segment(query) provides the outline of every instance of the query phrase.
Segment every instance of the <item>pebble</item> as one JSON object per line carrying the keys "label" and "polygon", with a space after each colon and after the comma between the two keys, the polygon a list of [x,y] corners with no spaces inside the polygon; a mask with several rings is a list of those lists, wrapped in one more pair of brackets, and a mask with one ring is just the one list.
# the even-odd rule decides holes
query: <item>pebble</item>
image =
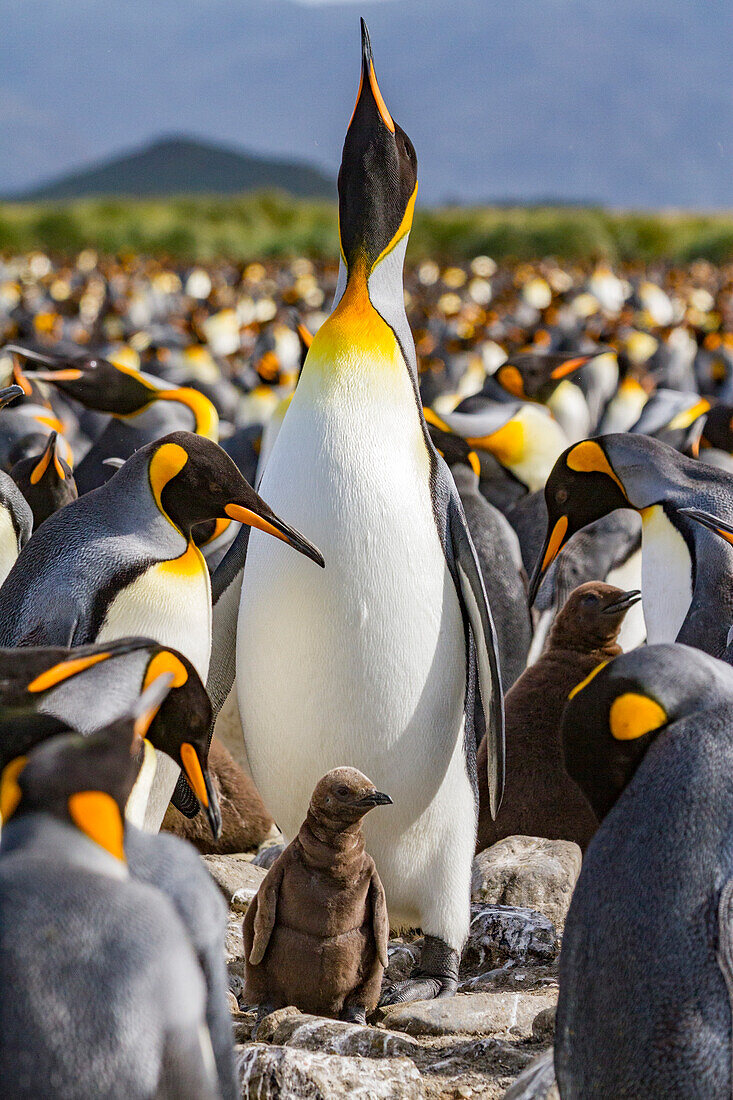
{"label": "pebble", "polygon": [[258,1041],[307,1050],[315,1050],[327,1054],[372,1057],[412,1056],[420,1049],[418,1044],[407,1036],[376,1028],[302,1013],[291,1007],[274,1011],[260,1022],[255,1036]]}
{"label": "pebble", "polygon": [[228,904],[235,907],[239,913],[245,912],[266,874],[266,870],[253,865],[251,856],[237,854],[224,856],[216,855],[206,855],[201,857],[208,870],[221,890]]}
{"label": "pebble", "polygon": [[380,1011],[382,1021],[387,1028],[413,1035],[443,1036],[452,1034],[475,1035],[509,1035],[517,1039],[527,1039],[533,1036],[532,1025],[539,1011],[555,1005],[558,992],[550,990],[528,994],[497,992],[486,992],[467,995],[458,994],[454,997],[386,1007]]}
{"label": "pebble", "polygon": [[281,1046],[271,1046],[255,1043],[236,1047],[241,1075],[243,1100],[329,1100],[342,1100],[345,1095],[351,1100],[420,1100],[425,1094],[422,1078],[414,1063],[406,1058],[372,1059],[338,1056]]}
{"label": "pebble", "polygon": [[474,858],[472,878],[472,898],[474,902],[485,902],[532,909],[546,916],[560,932],[564,925],[573,891],[581,868],[582,854],[578,845],[569,841],[519,836],[503,838]]}

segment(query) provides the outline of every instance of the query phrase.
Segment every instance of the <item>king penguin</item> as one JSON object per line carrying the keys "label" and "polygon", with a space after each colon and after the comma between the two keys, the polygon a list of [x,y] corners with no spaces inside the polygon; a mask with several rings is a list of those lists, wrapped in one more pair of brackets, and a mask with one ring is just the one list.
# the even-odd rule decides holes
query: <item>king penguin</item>
{"label": "king penguin", "polygon": [[137,773],[138,723],[148,721],[147,708],[158,706],[171,678],[167,673],[150,686],[130,715],[85,738],[72,733],[51,738],[4,770],[0,790],[4,826],[0,846],[0,985],[13,993],[0,1001],[0,1075],[5,1095],[24,1100],[44,1094],[53,1100],[74,1097],[159,1097],[174,1100],[214,1100],[222,1096],[207,1018],[206,980],[183,920],[166,893],[131,876],[125,859],[123,810]]}
{"label": "king penguin", "polygon": [[41,453],[31,457],[23,458],[12,467],[10,475],[23,494],[30,506],[33,513],[34,531],[52,514],[77,498],[78,494],[72,470],[62,453],[57,432],[52,430]]}
{"label": "king penguin", "polygon": [[733,522],[733,476],[683,455],[665,443],[645,436],[625,433],[586,440],[567,449],[556,462],[545,487],[548,523],[546,538],[530,584],[530,602],[534,602],[542,577],[570,537],[593,521],[619,508],[635,509],[642,518],[642,601],[648,644],[677,641],[692,645],[716,656],[723,656],[727,642],[727,627],[733,619],[733,548],[685,514],[684,508],[695,507],[714,512],[722,518]]}
{"label": "king penguin", "polygon": [[[30,507],[18,486],[8,474],[0,469],[0,586],[11,570],[21,550],[30,537],[33,527],[33,515]],[[0,408],[24,394],[19,386],[13,385],[0,390]]]}
{"label": "king penguin", "polygon": [[[487,714],[489,787],[493,811],[499,806],[503,781],[503,709],[494,626],[455,484],[427,434],[418,391],[415,349],[404,309],[402,271],[417,189],[417,161],[411,141],[390,115],[377,83],[368,32],[362,20],[362,81],[344,145],[339,178],[340,270],[333,311],[314,337],[298,385],[263,474],[261,490],[320,542],[329,567],[324,574],[302,570],[252,532],[242,587],[236,661],[239,705],[253,779],[285,835],[295,837],[318,779],[331,768],[349,763],[392,791],[396,813],[365,824],[365,837],[385,887],[393,926],[421,926],[426,941],[418,971],[387,993],[388,1002],[450,994],[456,989],[459,955],[468,932],[471,870],[476,827],[475,737],[471,728],[475,669]],[[277,682],[278,691],[264,697],[262,679]]]}
{"label": "king penguin", "polygon": [[[213,518],[229,518],[257,526],[323,565],[319,552],[265,504],[218,445],[193,433],[177,432],[141,448],[102,487],[84,495],[49,518],[27,544],[0,591],[0,646],[76,646],[137,635],[151,638],[184,654],[206,683],[212,643],[212,598],[208,567],[191,537],[192,526]],[[161,758],[154,783],[161,820],[178,776],[178,768]]]}
{"label": "king penguin", "polygon": [[554,1063],[562,1100],[601,1100],[623,1098],[706,1100],[731,1096],[733,960],[733,669],[708,655],[683,645],[656,645],[619,656],[590,677],[574,691],[565,712],[563,729],[567,767],[603,820],[586,853],[566,921],[560,963]]}

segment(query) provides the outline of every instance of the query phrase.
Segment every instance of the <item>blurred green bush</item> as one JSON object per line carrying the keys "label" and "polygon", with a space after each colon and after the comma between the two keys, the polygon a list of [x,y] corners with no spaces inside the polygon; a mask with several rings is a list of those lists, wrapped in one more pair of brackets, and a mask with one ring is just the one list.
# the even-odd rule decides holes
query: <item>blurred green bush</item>
{"label": "blurred green bush", "polygon": [[[230,197],[194,196],[155,200],[101,199],[39,204],[0,204],[0,250],[7,252],[39,248],[67,254],[88,246],[107,253],[138,252],[184,260],[227,258],[244,261],[260,257],[305,255],[315,258],[336,257],[338,250],[336,210],[332,203],[297,200],[277,191]],[[481,254],[522,260],[554,255],[559,260],[661,260],[687,262],[700,258],[719,264],[733,259],[733,213],[703,215],[682,213],[622,213],[593,208],[555,207],[455,208],[417,210],[410,252],[414,260],[424,256],[458,260]]]}

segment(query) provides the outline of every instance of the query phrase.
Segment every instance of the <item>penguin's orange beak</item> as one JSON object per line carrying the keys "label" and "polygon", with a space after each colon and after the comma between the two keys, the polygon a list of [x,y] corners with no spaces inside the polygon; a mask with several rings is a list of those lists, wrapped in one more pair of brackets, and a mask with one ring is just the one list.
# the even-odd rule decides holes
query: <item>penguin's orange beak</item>
{"label": "penguin's orange beak", "polygon": [[221,835],[222,821],[217,792],[212,781],[208,767],[202,763],[195,747],[191,743],[185,742],[181,745],[180,753],[182,766],[187,779],[201,805],[205,810],[214,839],[218,839]]}
{"label": "penguin's orange beak", "polygon": [[528,595],[530,607],[534,604],[540,585],[548,569],[557,556],[567,540],[569,523],[567,515],[561,515],[556,522],[545,543],[541,557],[532,575]]}
{"label": "penguin's orange beak", "polygon": [[257,499],[248,506],[232,502],[227,504],[224,509],[226,516],[244,524],[262,531],[285,542],[323,568],[325,563],[320,551],[298,531],[281,520],[257,495],[252,495]]}

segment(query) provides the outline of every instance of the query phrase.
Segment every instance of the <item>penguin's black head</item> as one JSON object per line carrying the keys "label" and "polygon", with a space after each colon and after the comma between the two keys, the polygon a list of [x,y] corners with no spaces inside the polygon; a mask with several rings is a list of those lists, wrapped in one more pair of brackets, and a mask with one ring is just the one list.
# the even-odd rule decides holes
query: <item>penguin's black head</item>
{"label": "penguin's black head", "polygon": [[545,573],[562,548],[575,533],[596,520],[619,508],[631,508],[624,486],[612,466],[604,450],[602,440],[586,440],[568,447],[557,460],[546,483],[545,494],[548,516],[547,534],[543,548],[532,575],[529,593],[530,605],[534,601]]}
{"label": "penguin's black head", "polygon": [[527,352],[513,355],[508,362],[499,367],[494,376],[496,380],[506,392],[517,398],[541,401],[546,401],[562,381],[573,374],[593,357],[589,355],[575,356],[571,357],[566,354]]}
{"label": "penguin's black head", "polygon": [[48,437],[42,452],[31,457],[22,459],[12,467],[10,474],[30,505],[33,512],[35,531],[51,515],[78,497],[78,493],[72,470],[62,454],[59,445],[58,433],[54,430]]}
{"label": "penguin's black head", "polygon": [[339,225],[342,255],[350,271],[358,264],[365,264],[367,275],[381,256],[409,231],[417,186],[417,158],[410,139],[391,117],[377,83],[368,28],[361,20],[362,58],[361,79],[355,107],[345,138],[338,180],[339,202]]}
{"label": "penguin's black head", "polygon": [[19,384],[14,384],[0,389],[0,410],[11,404],[19,398],[24,396],[24,390]]}
{"label": "penguin's black head", "polygon": [[115,364],[99,356],[72,356],[61,354],[41,353],[13,345],[12,351],[35,365],[29,370],[25,370],[24,376],[29,379],[51,383],[69,397],[78,401],[87,408],[117,416],[128,416],[139,412],[157,398],[158,390],[137,371],[129,367]]}
{"label": "penguin's black head", "polygon": [[669,725],[733,694],[733,669],[699,650],[676,644],[666,644],[638,648],[601,665],[571,691],[563,717],[562,732],[566,769],[585,794],[600,819],[607,814],[631,779],[650,746]]}
{"label": "penguin's black head", "polygon": [[462,436],[448,432],[431,423],[428,423],[429,434],[437,450],[443,457],[449,467],[462,464],[471,468],[478,478],[481,474],[480,461],[476,453]]}
{"label": "penguin's black head", "polygon": [[703,426],[700,441],[700,449],[715,448],[733,455],[733,405],[725,404],[715,405],[708,413]]}
{"label": "penguin's black head", "polygon": [[72,824],[115,857],[124,861],[124,810],[139,771],[142,730],[149,726],[150,712],[156,713],[170,686],[171,675],[164,675],[156,680],[141,696],[130,713],[87,737],[69,732],[46,740],[24,756],[17,757],[4,767],[0,781],[0,814],[4,823],[12,818],[32,813],[47,813]]}
{"label": "penguin's black head", "polygon": [[320,552],[302,535],[279,518],[244,478],[232,460],[217,444],[201,436],[186,432],[174,432],[149,445],[137,453],[146,457],[150,487],[160,510],[189,538],[193,526],[214,519],[232,519],[263,531],[285,542],[320,565],[325,565]]}
{"label": "penguin's black head", "polygon": [[364,815],[376,806],[392,804],[392,799],[387,795],[377,790],[374,785],[362,772],[350,767],[340,767],[331,770],[319,780],[312,795],[309,812],[322,824],[329,828],[335,829],[344,828],[359,822]]}

